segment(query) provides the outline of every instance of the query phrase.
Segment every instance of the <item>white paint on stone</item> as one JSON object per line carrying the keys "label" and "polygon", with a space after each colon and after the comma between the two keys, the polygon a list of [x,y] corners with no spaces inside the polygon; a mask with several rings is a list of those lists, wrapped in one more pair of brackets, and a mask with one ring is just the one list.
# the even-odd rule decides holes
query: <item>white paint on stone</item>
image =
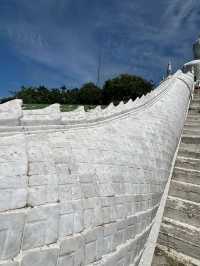
{"label": "white paint on stone", "polygon": [[57,260],[59,249],[55,248],[48,248],[48,249],[32,251],[30,251],[27,253],[25,253],[22,259],[22,261],[21,266],[42,266],[46,265],[51,266],[56,266],[57,264]]}
{"label": "white paint on stone", "polygon": [[21,125],[38,125],[42,124],[44,125],[59,124],[61,119],[60,105],[58,104],[54,104],[42,109],[30,110],[23,110],[23,116],[21,120],[20,119]]}
{"label": "white paint on stone", "polygon": [[0,253],[0,259],[2,260],[6,260],[11,259],[15,257],[19,254],[21,248],[21,244],[23,233],[24,226],[25,222],[25,213],[21,212],[14,212],[10,213],[0,213],[0,248],[1,246]]}
{"label": "white paint on stone", "polygon": [[18,99],[17,99],[4,103],[5,104],[0,104],[0,126],[6,126],[4,125],[11,126],[18,126],[20,122],[20,120],[22,116],[22,100]]}
{"label": "white paint on stone", "polygon": [[[171,170],[171,164],[181,132],[183,126],[191,89],[193,85],[193,78],[191,74],[183,74],[179,72],[164,82],[151,93],[133,102],[122,103],[115,108],[112,103],[105,109],[98,108],[86,113],[82,107],[70,113],[61,113],[57,104],[44,109],[21,112],[16,124],[25,126],[13,127],[12,131],[8,122],[0,116],[0,123],[4,123],[4,127],[0,128],[0,265],[9,266],[18,266],[18,261],[21,266],[58,266],[102,265],[106,266],[121,265],[138,265],[142,256],[150,232]],[[16,262],[9,262],[14,258]]]}
{"label": "white paint on stone", "polygon": [[35,208],[30,208],[27,213],[26,223],[25,225],[23,237],[22,248],[23,250],[32,249],[38,247],[42,247],[42,246],[57,242],[58,238],[58,233],[59,211],[59,206],[54,204],[52,205],[48,205],[33,207]]}
{"label": "white paint on stone", "polygon": [[19,266],[19,263],[17,262],[2,262],[1,264],[0,262],[0,266]]}
{"label": "white paint on stone", "polygon": [[21,134],[14,138],[10,137],[0,138],[0,212],[2,211],[11,210],[19,208],[25,207],[27,200],[27,193],[28,195],[27,186],[27,164],[26,143],[25,136]]}

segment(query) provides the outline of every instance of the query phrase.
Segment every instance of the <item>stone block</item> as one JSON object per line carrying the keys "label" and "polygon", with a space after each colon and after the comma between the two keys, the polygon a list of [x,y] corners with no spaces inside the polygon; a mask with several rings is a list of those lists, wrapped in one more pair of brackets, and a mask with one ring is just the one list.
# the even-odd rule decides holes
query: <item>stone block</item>
{"label": "stone block", "polygon": [[67,163],[67,159],[65,163],[56,163],[56,173],[58,177],[58,184],[63,185],[70,184],[74,184],[76,181],[76,176],[73,174],[72,173],[70,165],[70,163]]}
{"label": "stone block", "polygon": [[22,115],[22,100],[18,99],[14,99],[16,100],[9,101],[3,104],[0,104],[0,122],[1,126],[18,126],[20,123],[20,119]]}
{"label": "stone block", "polygon": [[18,255],[20,251],[23,232],[24,228],[25,218],[25,213],[21,212],[17,213],[0,213],[0,245],[1,249],[0,250],[0,259],[2,260],[6,260],[11,259]]}
{"label": "stone block", "polygon": [[28,200],[30,205],[34,206],[39,205],[46,203],[56,202],[58,199],[58,182],[57,177],[55,173],[50,173],[52,174],[39,174],[29,175],[29,196]]}
{"label": "stone block", "polygon": [[85,261],[86,265],[90,263],[93,263],[96,259],[96,241],[92,241],[94,242],[87,243],[85,246]]}
{"label": "stone block", "polygon": [[114,248],[115,248],[120,245],[121,245],[126,242],[127,238],[127,226],[125,222],[120,222],[118,223],[117,224],[117,230],[114,235],[113,242]]}
{"label": "stone block", "polygon": [[96,192],[95,185],[92,183],[84,183],[80,185],[82,186],[81,187],[82,193],[84,198],[91,198],[96,196],[97,194],[97,190]]}
{"label": "stone block", "polygon": [[24,110],[23,112],[23,116],[21,120],[21,124],[24,125],[51,125],[60,124],[61,120],[60,105],[58,104],[54,104],[52,105],[42,109],[34,110]]}
{"label": "stone block", "polygon": [[[51,266],[55,266],[57,265],[57,261],[59,249],[57,248],[49,248],[45,250],[39,250],[26,252],[23,256],[21,266],[42,266],[46,265]],[[64,264],[67,265],[69,264]],[[60,265],[62,265],[61,263]]]}
{"label": "stone block", "polygon": [[96,249],[96,258],[97,260],[101,259],[104,253],[104,230],[103,226],[99,226],[98,229],[97,234]]}
{"label": "stone block", "polygon": [[83,212],[82,210],[80,211],[76,211],[74,214],[74,233],[81,233],[79,232],[83,231],[84,225],[84,221]]}
{"label": "stone block", "polygon": [[62,238],[73,234],[74,230],[74,213],[70,213],[72,214],[63,214],[60,216],[59,229],[59,238]]}
{"label": "stone block", "polygon": [[56,204],[53,205],[39,206],[28,210],[25,228],[24,233],[22,249],[25,250],[43,246],[48,244],[55,243],[58,238],[59,206]]}
{"label": "stone block", "polygon": [[0,262],[0,266],[19,266],[19,262]]}
{"label": "stone block", "polygon": [[10,210],[24,207],[26,205],[27,195],[27,157],[26,152],[25,139],[23,135],[19,135],[14,138],[10,137],[2,138],[0,140],[0,192],[1,190],[0,197],[0,211]]}
{"label": "stone block", "polygon": [[82,248],[83,248],[84,242],[84,240],[82,236],[80,235],[73,235],[75,236],[68,237],[61,241],[60,248],[60,256],[62,256],[70,254],[75,252]]}
{"label": "stone block", "polygon": [[80,210],[81,210],[81,205],[81,201],[73,201],[75,202],[69,201],[65,201],[67,202],[61,202],[60,205],[60,210],[59,229],[59,238],[61,239],[67,236],[72,235],[75,231],[79,231],[82,226],[81,221],[81,217],[79,217],[79,213],[81,216],[81,211],[80,211],[78,210],[77,206],[80,202]]}
{"label": "stone block", "polygon": [[129,217],[127,220],[127,236],[126,234],[127,239],[133,239],[135,238],[137,233],[138,221],[137,216],[131,216],[133,217]]}
{"label": "stone block", "polygon": [[85,259],[85,251],[83,246],[82,248],[81,248],[77,251],[75,252],[74,257],[74,266],[77,266],[84,265]]}
{"label": "stone block", "polygon": [[57,266],[58,265],[59,266],[74,266],[74,256],[72,255],[67,255],[65,256],[59,257]]}
{"label": "stone block", "polygon": [[35,162],[30,162],[29,165],[29,176],[39,175],[43,175],[47,176],[49,175],[56,174],[56,171],[54,166],[51,161],[33,161]]}
{"label": "stone block", "polygon": [[[29,206],[36,206],[49,203],[56,203],[58,200],[58,186],[55,184],[48,183],[50,184],[46,185],[33,186],[28,189],[28,198],[27,202]],[[52,176],[52,180],[50,182],[54,179]]]}
{"label": "stone block", "polygon": [[[21,208],[26,206],[27,198],[27,189],[23,188],[19,188],[17,189],[1,189],[0,192],[0,211],[14,210],[15,209]],[[0,179],[1,181],[1,177]]]}
{"label": "stone block", "polygon": [[104,249],[103,254],[107,254],[113,252],[115,249],[114,240],[114,236],[116,232],[116,224],[110,223],[112,224],[104,225]]}

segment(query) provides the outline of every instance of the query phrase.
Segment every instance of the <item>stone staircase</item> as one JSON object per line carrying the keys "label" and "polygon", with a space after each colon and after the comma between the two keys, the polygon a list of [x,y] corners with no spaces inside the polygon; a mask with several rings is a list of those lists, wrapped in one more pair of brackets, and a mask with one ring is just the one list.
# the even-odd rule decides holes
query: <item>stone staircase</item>
{"label": "stone staircase", "polygon": [[166,204],[162,223],[158,240],[158,244],[154,256],[152,266],[175,266],[194,265],[192,266],[200,265],[200,94],[195,91],[194,97],[191,103],[185,124],[181,141],[179,148],[178,153],[170,186],[170,188]]}

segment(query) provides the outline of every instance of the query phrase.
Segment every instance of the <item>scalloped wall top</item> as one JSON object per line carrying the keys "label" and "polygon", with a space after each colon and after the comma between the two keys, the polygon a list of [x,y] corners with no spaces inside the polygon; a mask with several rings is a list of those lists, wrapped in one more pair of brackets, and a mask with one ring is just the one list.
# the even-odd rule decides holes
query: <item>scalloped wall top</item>
{"label": "scalloped wall top", "polygon": [[83,106],[79,106],[78,108],[73,111],[67,112],[60,112],[60,104],[54,104],[42,109],[32,110],[22,110],[22,100],[13,100],[6,103],[0,105],[0,126],[27,126],[50,125],[63,125],[72,123],[72,124],[76,123],[100,120],[132,111],[140,111],[144,110],[147,106],[158,100],[163,94],[167,90],[173,87],[176,83],[176,79],[180,79],[184,82],[189,83],[193,82],[193,77],[191,73],[184,74],[179,70],[172,76],[163,82],[155,89],[146,95],[144,95],[140,98],[138,98],[134,101],[130,100],[127,103],[121,102],[115,107],[112,102],[103,110],[99,105],[94,109],[87,112],[85,111]]}

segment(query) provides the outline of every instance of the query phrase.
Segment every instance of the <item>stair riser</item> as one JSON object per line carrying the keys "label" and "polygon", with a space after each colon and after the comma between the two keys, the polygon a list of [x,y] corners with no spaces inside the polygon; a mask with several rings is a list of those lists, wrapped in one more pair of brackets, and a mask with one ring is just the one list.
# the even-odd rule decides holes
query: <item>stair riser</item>
{"label": "stair riser", "polygon": [[159,241],[160,244],[165,246],[174,248],[177,252],[180,252],[191,257],[198,258],[199,260],[200,256],[200,231],[194,227],[190,228],[191,227],[186,227],[182,224],[172,223],[165,220],[164,220],[162,224],[161,224],[159,240],[160,238],[161,242]]}
{"label": "stair riser", "polygon": [[195,101],[194,103],[193,101],[191,105],[190,103],[189,109],[199,109],[200,111],[200,102]]}
{"label": "stair riser", "polygon": [[190,104],[189,111],[189,116],[191,113],[191,111],[196,111],[197,113],[197,115],[200,111],[200,105],[198,104],[192,104],[191,106]]}
{"label": "stair riser", "polygon": [[178,153],[178,155],[184,157],[188,157],[196,159],[200,159],[200,152],[194,152],[186,150],[182,150],[180,149]]}
{"label": "stair riser", "polygon": [[189,109],[189,115],[196,115],[200,114],[200,108],[191,108],[193,109]]}
{"label": "stair riser", "polygon": [[183,136],[181,140],[181,142],[189,144],[200,144],[200,135],[199,137],[197,136],[195,137]]}
{"label": "stair riser", "polygon": [[194,186],[187,184],[186,185],[178,182],[173,182],[172,180],[172,183],[170,187],[169,194],[171,196],[177,197],[183,199],[191,201],[198,203],[200,203],[200,186]]}
{"label": "stair riser", "polygon": [[200,118],[200,113],[198,114],[199,113],[192,115],[191,113],[190,115],[190,110],[199,110],[199,108],[195,107],[192,108],[191,106],[188,111],[189,111],[187,116],[187,120],[191,120],[189,119],[194,120],[199,120]]}
{"label": "stair riser", "polygon": [[190,242],[184,242],[186,241],[186,237],[182,239],[178,239],[175,235],[170,236],[165,233],[164,234],[161,230],[160,232],[158,242],[159,244],[173,249],[177,251],[175,252],[179,252],[191,257],[198,259],[200,258],[200,246],[192,245],[192,243]]}
{"label": "stair riser", "polygon": [[165,247],[163,251],[163,246],[159,245],[161,246],[157,246],[155,252],[152,264],[152,266],[191,266],[200,266],[200,264],[193,261],[191,257],[186,256],[182,254],[175,255],[173,251],[170,251],[168,248],[167,251]]}
{"label": "stair riser", "polygon": [[198,97],[200,97],[200,92],[199,91],[195,89],[193,94],[193,98]]}
{"label": "stair riser", "polygon": [[200,107],[200,98],[194,98],[192,101],[191,105],[199,105]]}
{"label": "stair riser", "polygon": [[184,129],[184,130],[188,130],[186,129],[190,130],[189,129],[194,130],[195,130],[199,131],[200,129],[200,123],[193,123],[187,122],[186,124],[185,122]]}
{"label": "stair riser", "polygon": [[199,136],[200,138],[200,130],[196,129],[192,128],[194,129],[184,129],[183,134],[186,135],[192,135]]}
{"label": "stair riser", "polygon": [[185,121],[185,125],[191,125],[189,126],[199,127],[200,125],[200,119],[195,119],[197,120],[191,119],[186,119]]}
{"label": "stair riser", "polygon": [[195,172],[191,172],[178,169],[175,168],[174,171],[173,175],[172,180],[178,181],[191,183],[194,184],[200,185],[200,173]]}
{"label": "stair riser", "polygon": [[189,224],[193,226],[199,227],[200,215],[200,205],[194,204],[191,202],[185,202],[177,199],[177,200],[172,199],[168,198],[165,209],[164,216],[165,217],[170,218],[174,220]]}
{"label": "stair riser", "polygon": [[186,124],[188,122],[193,122],[191,123],[195,122],[193,123],[199,123],[200,125],[200,114],[195,114],[191,116],[189,114],[186,120]]}
{"label": "stair riser", "polygon": [[178,158],[175,164],[175,167],[179,167],[187,169],[191,169],[200,171],[200,161],[198,160],[190,160],[186,158],[184,159],[180,159]]}

